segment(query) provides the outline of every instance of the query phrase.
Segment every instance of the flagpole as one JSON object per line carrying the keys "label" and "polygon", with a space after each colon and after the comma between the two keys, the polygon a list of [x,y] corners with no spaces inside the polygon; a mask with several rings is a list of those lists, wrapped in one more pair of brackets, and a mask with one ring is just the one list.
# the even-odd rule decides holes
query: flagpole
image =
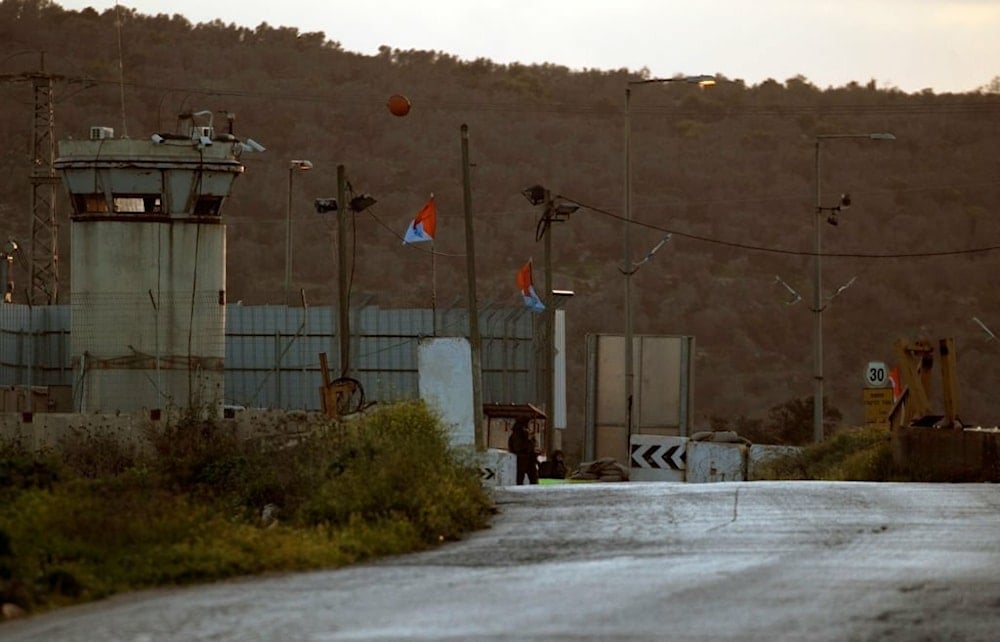
{"label": "flagpole", "polygon": [[437,326],[436,295],[436,254],[434,248],[434,242],[432,238],[431,245],[431,258],[432,280],[432,291],[431,295],[432,313],[432,336],[438,337]]}
{"label": "flagpole", "polygon": [[431,258],[432,286],[431,291],[432,325],[432,336],[437,336],[436,281],[436,253],[434,247],[434,239],[436,223],[436,208],[433,191],[429,199],[417,214],[413,221],[409,226],[403,238],[403,244],[430,241],[431,245]]}

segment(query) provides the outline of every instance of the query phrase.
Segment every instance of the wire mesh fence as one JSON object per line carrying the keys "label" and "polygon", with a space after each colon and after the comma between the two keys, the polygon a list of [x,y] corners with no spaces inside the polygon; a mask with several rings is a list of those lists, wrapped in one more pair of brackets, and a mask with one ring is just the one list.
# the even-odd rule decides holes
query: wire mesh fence
{"label": "wire mesh fence", "polygon": [[[367,400],[385,402],[418,397],[417,345],[423,338],[468,336],[468,310],[457,307],[438,309],[383,309],[375,305],[351,309],[347,363],[342,362],[335,307],[225,306],[224,334],[224,401],[229,405],[249,407],[316,410],[321,407],[319,388],[323,385],[320,354],[327,354],[332,377],[348,375],[362,384]],[[86,325],[71,324],[70,305],[42,306],[0,304],[0,386],[74,386],[74,357],[79,378],[79,345],[96,347],[90,358],[101,360],[132,357],[137,376],[154,376],[141,370],[159,366],[169,351],[173,357],[219,351],[210,339],[185,330],[193,321],[157,315],[149,303],[127,295],[122,301],[83,302],[102,312],[88,315]],[[487,305],[479,313],[484,402],[535,403],[538,377],[537,317],[524,308]],[[135,341],[149,347],[151,334],[157,338],[151,343],[164,349],[137,348]],[[201,325],[215,321],[203,318]]]}

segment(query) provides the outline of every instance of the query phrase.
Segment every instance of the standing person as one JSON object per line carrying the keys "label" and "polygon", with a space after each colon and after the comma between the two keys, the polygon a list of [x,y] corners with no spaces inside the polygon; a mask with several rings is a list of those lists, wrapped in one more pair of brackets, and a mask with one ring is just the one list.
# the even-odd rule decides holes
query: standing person
{"label": "standing person", "polygon": [[508,450],[516,455],[516,475],[517,485],[523,485],[525,476],[528,476],[528,484],[538,484],[538,465],[535,440],[528,431],[528,419],[519,419],[515,421],[508,442]]}

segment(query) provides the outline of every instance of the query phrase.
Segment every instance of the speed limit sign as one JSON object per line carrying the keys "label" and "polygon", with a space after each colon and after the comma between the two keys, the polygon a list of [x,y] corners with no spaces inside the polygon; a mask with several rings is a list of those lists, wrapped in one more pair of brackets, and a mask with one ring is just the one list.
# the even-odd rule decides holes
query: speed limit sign
{"label": "speed limit sign", "polygon": [[865,372],[865,383],[867,387],[874,388],[888,387],[891,384],[887,367],[884,362],[868,362]]}

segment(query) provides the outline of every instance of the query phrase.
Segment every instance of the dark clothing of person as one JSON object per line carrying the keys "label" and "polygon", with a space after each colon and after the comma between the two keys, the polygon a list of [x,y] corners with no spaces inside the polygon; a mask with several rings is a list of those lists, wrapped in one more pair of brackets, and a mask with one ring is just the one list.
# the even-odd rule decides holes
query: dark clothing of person
{"label": "dark clothing of person", "polygon": [[549,456],[546,461],[541,463],[539,467],[539,477],[550,479],[565,479],[567,472],[563,454],[561,450],[555,450]]}
{"label": "dark clothing of person", "polygon": [[508,440],[508,450],[516,455],[516,485],[523,485],[526,475],[530,484],[538,484],[538,465],[535,440],[529,433],[526,424],[516,422]]}

